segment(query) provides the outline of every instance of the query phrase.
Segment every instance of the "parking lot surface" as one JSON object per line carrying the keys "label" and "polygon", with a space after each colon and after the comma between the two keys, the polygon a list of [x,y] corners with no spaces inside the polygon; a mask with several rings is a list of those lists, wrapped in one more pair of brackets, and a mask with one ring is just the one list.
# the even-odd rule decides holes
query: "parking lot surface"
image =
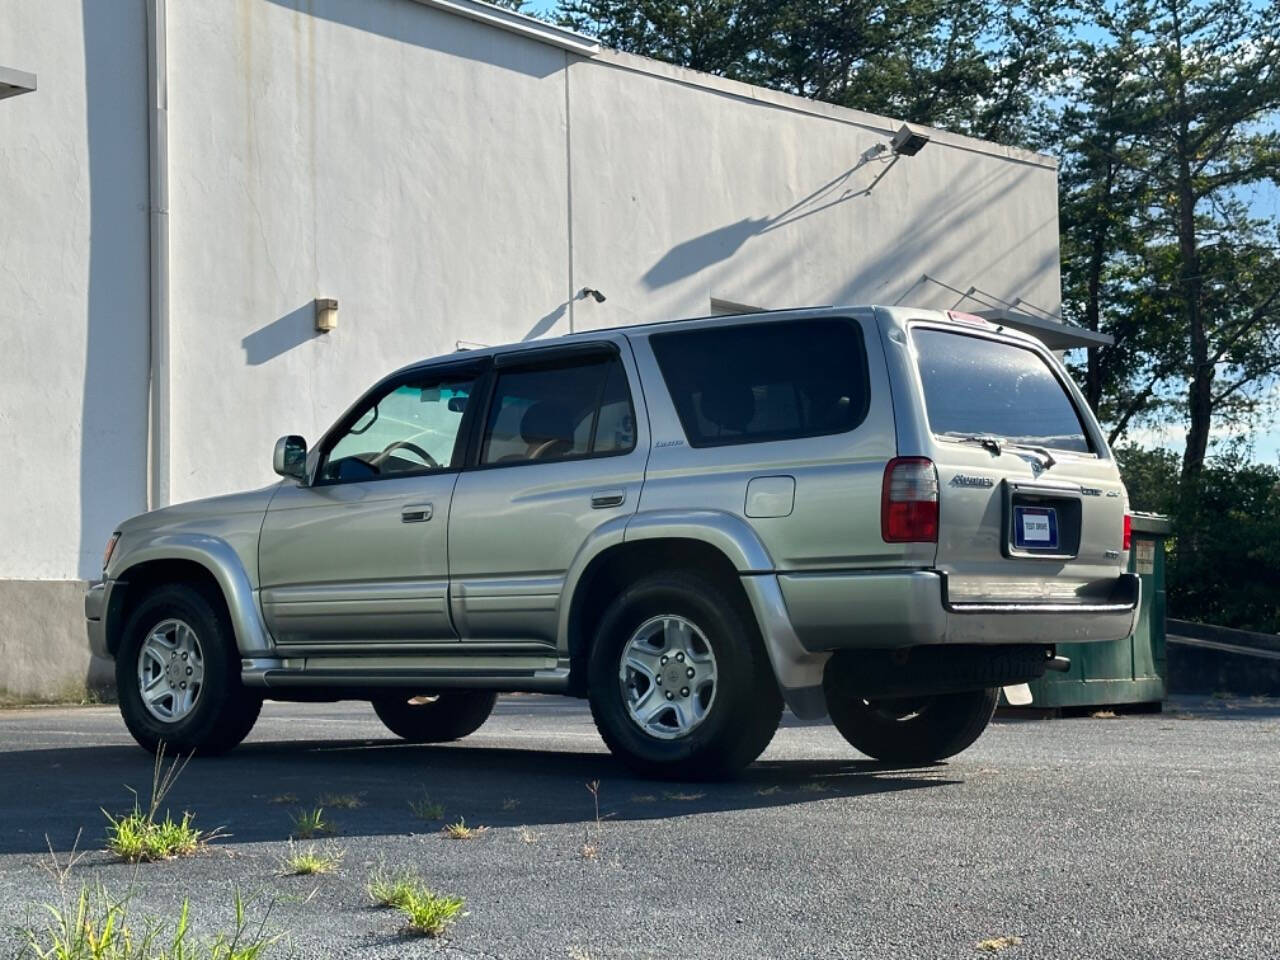
{"label": "parking lot surface", "polygon": [[[0,711],[0,893],[9,923],[42,922],[39,905],[56,897],[47,851],[86,850],[70,881],[133,891],[133,912],[169,915],[188,897],[195,928],[207,936],[230,925],[232,889],[255,895],[254,910],[272,903],[269,926],[285,935],[268,956],[663,958],[976,957],[981,940],[1020,937],[1001,957],[1277,957],[1280,953],[1280,708],[1273,702],[1183,701],[1159,715],[1061,720],[998,720],[972,749],[947,764],[892,770],[859,757],[831,727],[786,720],[766,755],[734,783],[678,784],[635,779],[606,754],[582,702],[522,695],[503,699],[482,731],[457,744],[421,748],[393,740],[365,704],[269,705],[249,741],[227,757],[192,760],[170,795],[169,806],[227,834],[195,857],[133,868],[103,853],[104,809],[119,812],[151,787],[152,759],[133,745],[113,707]],[[465,896],[467,913],[443,941],[406,938],[395,913],[370,907],[363,885],[377,863],[415,870],[434,888]],[[345,856],[335,875],[287,878],[281,868],[293,811],[325,804]],[[458,818],[488,829],[469,840],[449,840],[440,827]],[[423,822],[409,808],[424,792],[444,807],[442,820]],[[587,783],[598,780],[600,820]]]}

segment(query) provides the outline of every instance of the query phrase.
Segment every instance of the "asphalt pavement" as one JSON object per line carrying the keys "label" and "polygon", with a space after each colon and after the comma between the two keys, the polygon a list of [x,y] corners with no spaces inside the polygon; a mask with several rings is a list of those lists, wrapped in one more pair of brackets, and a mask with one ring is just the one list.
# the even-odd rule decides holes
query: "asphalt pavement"
{"label": "asphalt pavement", "polygon": [[[1000,937],[1021,939],[998,954],[1005,958],[1280,957],[1280,703],[1181,700],[1163,714],[1107,718],[998,720],[975,746],[948,764],[893,770],[859,757],[829,725],[801,724],[789,716],[763,759],[730,784],[683,784],[637,780],[607,755],[582,702],[524,695],[504,698],[480,732],[457,744],[419,748],[391,739],[366,704],[268,704],[249,741],[225,758],[194,759],[180,776],[166,804],[225,834],[192,858],[134,867],[116,862],[102,850],[106,811],[123,811],[151,787],[152,758],[133,745],[113,707],[0,710],[0,901],[6,905],[0,957],[17,949],[11,926],[44,922],[41,904],[58,899],[48,848],[64,862],[73,845],[84,854],[66,881],[130,893],[133,916],[172,916],[187,897],[195,930],[205,938],[230,925],[234,889],[254,897],[249,910],[283,936],[267,957],[739,958],[976,957],[980,942]],[[397,914],[370,906],[363,886],[379,863],[415,871],[434,888],[466,897],[466,914],[443,941],[406,937]],[[338,828],[331,845],[345,854],[336,874],[311,878],[282,875],[292,812],[319,804]],[[488,828],[469,840],[448,839],[440,827],[458,818]],[[442,820],[423,823],[409,806],[425,794],[444,807]],[[599,820],[588,783],[598,780]]]}

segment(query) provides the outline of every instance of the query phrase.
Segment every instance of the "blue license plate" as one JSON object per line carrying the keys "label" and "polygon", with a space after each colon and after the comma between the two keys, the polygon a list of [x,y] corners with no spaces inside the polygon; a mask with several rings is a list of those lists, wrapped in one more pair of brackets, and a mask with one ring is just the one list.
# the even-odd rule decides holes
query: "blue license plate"
{"label": "blue license plate", "polygon": [[1059,536],[1056,509],[1043,507],[1014,506],[1014,543],[1017,548],[1031,550],[1050,550],[1059,548]]}

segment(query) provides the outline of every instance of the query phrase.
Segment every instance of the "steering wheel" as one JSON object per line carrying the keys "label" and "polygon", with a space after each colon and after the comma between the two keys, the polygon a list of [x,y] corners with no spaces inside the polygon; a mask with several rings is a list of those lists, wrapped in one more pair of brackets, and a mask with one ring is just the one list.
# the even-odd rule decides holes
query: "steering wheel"
{"label": "steering wheel", "polygon": [[386,447],[369,462],[372,467],[379,468],[389,458],[392,453],[399,449],[405,449],[422,459],[426,465],[434,469],[440,469],[440,464],[425,449],[410,441],[394,441]]}

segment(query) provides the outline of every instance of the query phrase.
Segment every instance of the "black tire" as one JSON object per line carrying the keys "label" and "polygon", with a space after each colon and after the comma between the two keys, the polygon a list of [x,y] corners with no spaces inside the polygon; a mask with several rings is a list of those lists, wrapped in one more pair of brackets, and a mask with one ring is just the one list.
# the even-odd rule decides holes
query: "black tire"
{"label": "black tire", "polygon": [[828,686],[826,693],[829,714],[836,728],[853,747],[873,758],[887,763],[918,764],[935,762],[958,754],[973,744],[986,728],[995,711],[1000,692],[999,688],[895,700],[870,701],[838,694]]}
{"label": "black tire", "polygon": [[[146,596],[127,621],[114,662],[120,710],[129,732],[142,747],[155,753],[162,745],[170,753],[212,755],[232,749],[246,737],[256,721],[262,706],[262,697],[245,690],[240,681],[240,656],[221,598],[200,586],[181,584],[159,586]],[[139,679],[139,655],[144,641],[158,624],[171,619],[185,622],[197,636],[204,662],[204,680],[189,713],[171,723],[154,717],[143,703]]]}
{"label": "black tire", "polygon": [[[756,759],[770,743],[781,717],[782,699],[758,631],[727,591],[692,570],[651,575],[635,583],[616,598],[603,616],[591,651],[588,672],[588,690],[593,717],[600,734],[611,751],[635,771],[647,776],[678,779],[709,779],[733,775]],[[688,733],[673,739],[662,739],[645,731],[629,714],[619,674],[623,651],[639,626],[662,615],[684,617],[700,631],[715,657],[716,680],[705,715]]]}
{"label": "black tire", "polygon": [[489,691],[450,691],[440,693],[433,699],[413,704],[412,699],[421,699],[407,691],[403,693],[380,696],[371,701],[376,714],[389,730],[403,739],[415,743],[438,743],[460,739],[478,730],[489,717],[497,701],[497,693]]}

